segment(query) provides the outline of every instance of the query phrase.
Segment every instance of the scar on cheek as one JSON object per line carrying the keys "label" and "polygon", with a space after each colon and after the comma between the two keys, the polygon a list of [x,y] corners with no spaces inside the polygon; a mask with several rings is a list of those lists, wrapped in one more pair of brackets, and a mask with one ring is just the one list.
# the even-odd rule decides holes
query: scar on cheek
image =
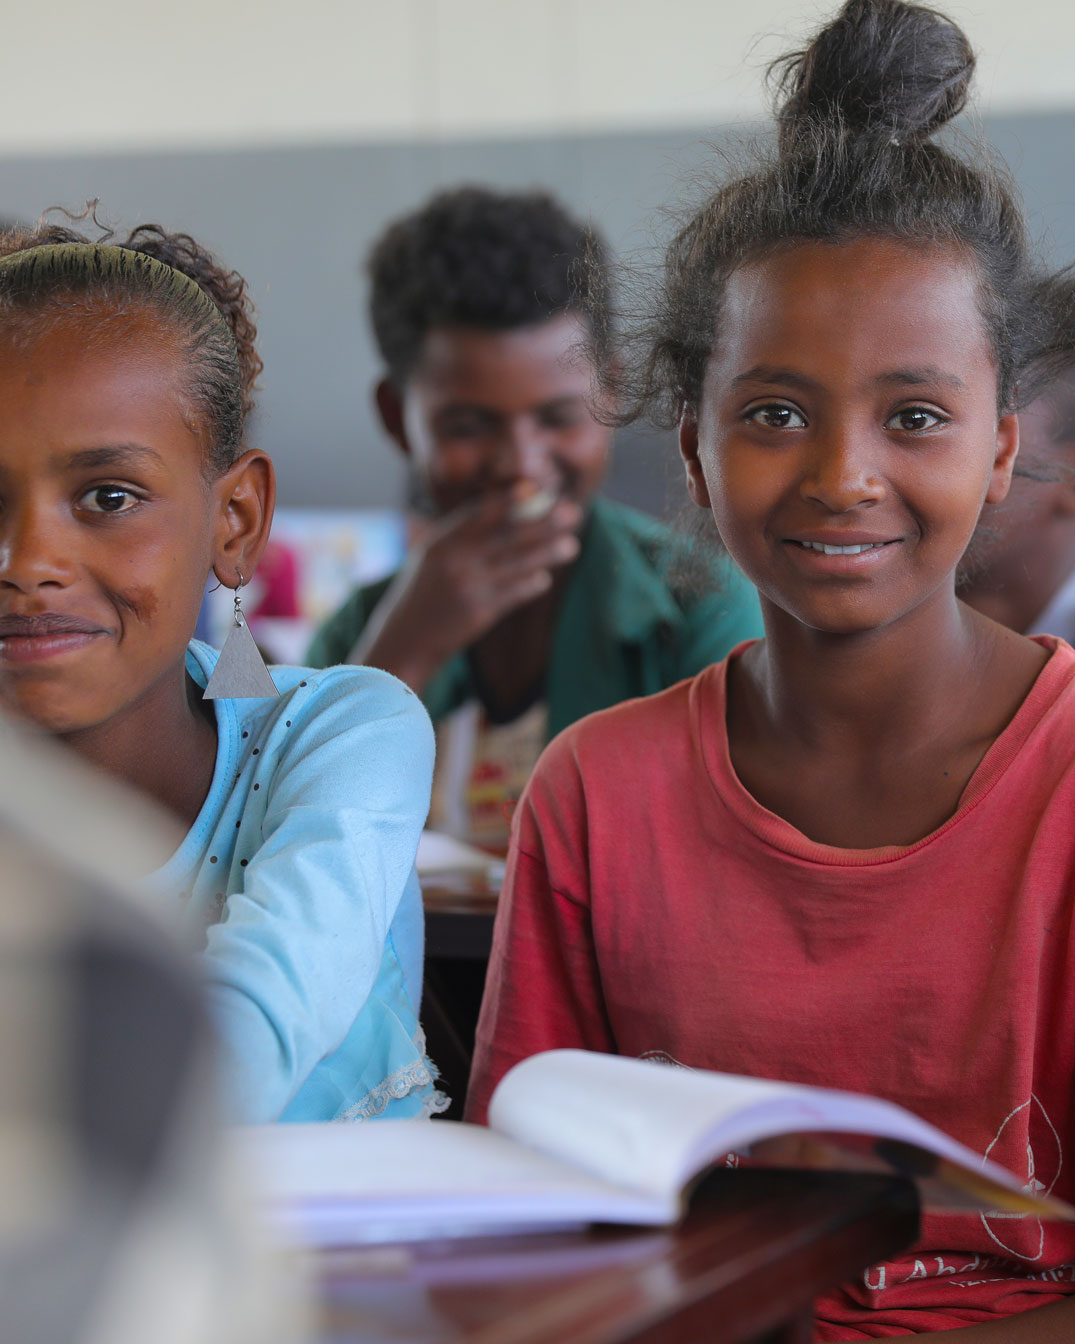
{"label": "scar on cheek", "polygon": [[114,598],[120,606],[127,610],[139,621],[146,622],[154,617],[159,605],[159,599],[152,589],[143,587],[133,587],[114,592]]}

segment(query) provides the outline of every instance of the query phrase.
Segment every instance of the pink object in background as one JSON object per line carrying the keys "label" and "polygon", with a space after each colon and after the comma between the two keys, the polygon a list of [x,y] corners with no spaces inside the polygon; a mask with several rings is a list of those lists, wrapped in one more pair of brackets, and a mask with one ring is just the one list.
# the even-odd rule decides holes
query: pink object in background
{"label": "pink object in background", "polygon": [[302,614],[299,597],[299,560],[293,549],[279,541],[270,539],[258,567],[257,573],[259,592],[258,599],[248,613],[248,621],[255,622],[261,618],[299,618]]}

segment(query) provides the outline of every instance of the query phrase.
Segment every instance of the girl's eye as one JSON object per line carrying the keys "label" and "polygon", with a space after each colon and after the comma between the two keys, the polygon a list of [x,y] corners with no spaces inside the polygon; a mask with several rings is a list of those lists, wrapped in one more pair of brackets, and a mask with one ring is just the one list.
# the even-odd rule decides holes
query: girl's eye
{"label": "girl's eye", "polygon": [[79,502],[81,506],[95,513],[122,513],[128,511],[140,502],[138,498],[131,490],[115,485],[105,485],[94,488],[83,495]]}
{"label": "girl's eye", "polygon": [[798,429],[806,427],[805,419],[800,412],[791,407],[781,404],[769,404],[753,408],[747,414],[746,419],[767,428],[780,429]]}
{"label": "girl's eye", "polygon": [[943,422],[942,417],[935,413],[922,407],[912,407],[896,412],[885,424],[885,429],[894,429],[909,432],[919,432],[930,429]]}

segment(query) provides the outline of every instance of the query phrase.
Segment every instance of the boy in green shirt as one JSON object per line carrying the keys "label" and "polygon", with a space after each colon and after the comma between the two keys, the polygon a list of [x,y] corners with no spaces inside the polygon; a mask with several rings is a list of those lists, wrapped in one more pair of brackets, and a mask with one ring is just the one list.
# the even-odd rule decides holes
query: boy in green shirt
{"label": "boy in green shirt", "polygon": [[466,188],[442,193],[389,227],[369,257],[372,324],[386,370],[375,394],[384,429],[408,458],[433,522],[403,568],[388,580],[357,591],[317,634],[308,658],[314,666],[361,661],[399,675],[421,696],[438,727],[438,772],[431,823],[494,848],[506,841],[506,813],[546,740],[583,714],[674,684],[762,631],[756,595],[730,563],[716,554],[708,564],[710,582],[700,589],[675,577],[688,543],[646,515],[595,496],[605,471],[612,431],[593,417],[594,359],[603,357],[599,333],[607,328],[610,283],[603,242],[548,196]]}

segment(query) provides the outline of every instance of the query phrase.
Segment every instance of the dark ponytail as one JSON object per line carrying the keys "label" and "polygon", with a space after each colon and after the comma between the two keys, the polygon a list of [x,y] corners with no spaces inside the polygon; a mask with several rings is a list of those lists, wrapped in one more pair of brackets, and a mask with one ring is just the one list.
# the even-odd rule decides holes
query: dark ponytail
{"label": "dark ponytail", "polygon": [[769,70],[778,87],[780,100],[777,113],[781,154],[794,154],[805,129],[810,137],[838,125],[864,143],[893,141],[906,144],[923,142],[956,116],[966,105],[976,59],[962,30],[938,11],[893,0],[849,0],[835,21],[821,31],[806,49],[779,58]]}

